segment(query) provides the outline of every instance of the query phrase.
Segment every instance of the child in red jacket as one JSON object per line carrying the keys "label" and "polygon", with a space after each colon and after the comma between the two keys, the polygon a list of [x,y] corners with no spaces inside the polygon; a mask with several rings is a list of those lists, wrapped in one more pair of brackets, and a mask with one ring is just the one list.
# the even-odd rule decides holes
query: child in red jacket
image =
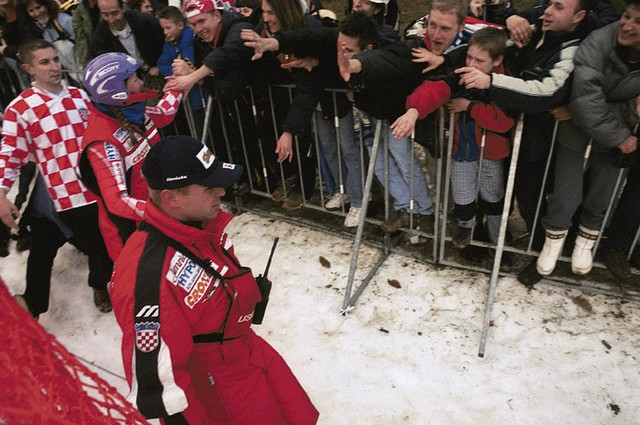
{"label": "child in red jacket", "polygon": [[[465,89],[458,84],[457,78],[453,81],[448,80],[426,81],[407,98],[407,112],[396,120],[391,126],[396,137],[406,137],[412,134],[417,119],[422,119],[446,103],[450,112],[455,113],[454,143],[451,170],[452,192],[455,205],[454,212],[458,225],[453,238],[454,245],[458,248],[464,248],[469,244],[473,225],[477,210],[476,198],[478,193],[483,207],[483,212],[487,214],[487,226],[490,239],[496,244],[499,230],[504,198],[504,173],[502,160],[510,154],[509,138],[507,134],[514,124],[514,119],[503,112],[495,103],[485,101],[485,95],[483,91]],[[503,72],[502,65],[507,36],[503,30],[493,27],[488,27],[478,31],[470,38],[465,65],[489,74],[493,72]]]}
{"label": "child in red jacket", "polygon": [[116,261],[124,243],[142,218],[148,193],[146,183],[141,174],[141,165],[150,147],[160,139],[158,129],[167,125],[173,120],[183,95],[176,91],[166,93],[156,107],[146,107],[145,100],[156,97],[157,91],[146,89],[136,73],[140,65],[135,59],[124,53],[114,52],[101,55],[92,60],[85,69],[82,82],[93,102],[83,140],[79,170],[85,184],[100,197],[99,208],[101,231],[111,258]]}

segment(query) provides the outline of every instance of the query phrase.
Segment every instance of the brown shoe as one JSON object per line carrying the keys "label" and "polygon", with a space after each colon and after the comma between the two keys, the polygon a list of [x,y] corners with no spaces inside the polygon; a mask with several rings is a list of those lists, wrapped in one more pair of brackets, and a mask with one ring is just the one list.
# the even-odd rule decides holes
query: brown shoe
{"label": "brown shoe", "polygon": [[402,208],[391,215],[390,219],[386,221],[380,225],[381,229],[386,233],[394,233],[398,231],[403,228],[408,226],[410,222],[410,216],[406,209]]}
{"label": "brown shoe", "polygon": [[297,210],[301,208],[303,204],[303,198],[301,194],[294,190],[288,191],[287,197],[282,206],[285,210],[289,211],[293,211]]}
{"label": "brown shoe", "polygon": [[289,196],[289,194],[295,185],[296,183],[296,178],[297,177],[293,176],[286,179],[284,183],[284,187],[286,188],[286,196],[285,193],[285,189],[284,189],[281,181],[273,191],[271,194],[272,201],[278,202],[285,201],[285,198]]}
{"label": "brown shoe", "polygon": [[100,312],[105,313],[112,311],[112,306],[108,291],[106,290],[100,290],[94,289],[94,303]]}

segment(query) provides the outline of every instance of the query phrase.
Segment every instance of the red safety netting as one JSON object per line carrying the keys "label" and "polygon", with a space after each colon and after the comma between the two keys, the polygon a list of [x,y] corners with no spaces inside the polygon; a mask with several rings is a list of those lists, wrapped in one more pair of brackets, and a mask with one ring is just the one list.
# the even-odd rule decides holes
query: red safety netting
{"label": "red safety netting", "polygon": [[58,425],[85,424],[89,425],[104,424],[148,424],[144,417],[114,388],[81,363],[60,344],[53,335],[48,334],[30,315],[18,305],[10,294],[4,282],[0,280],[0,424],[24,425],[45,424]]}

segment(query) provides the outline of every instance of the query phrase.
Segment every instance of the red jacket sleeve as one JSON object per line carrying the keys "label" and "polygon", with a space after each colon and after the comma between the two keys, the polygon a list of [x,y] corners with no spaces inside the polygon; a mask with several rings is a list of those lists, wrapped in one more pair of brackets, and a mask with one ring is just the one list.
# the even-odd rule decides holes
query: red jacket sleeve
{"label": "red jacket sleeve", "polygon": [[448,101],[449,101],[451,94],[451,90],[446,82],[441,80],[442,81],[426,81],[414,90],[412,94],[408,96],[406,103],[406,109],[414,108],[418,111],[419,119],[423,119],[428,115],[434,112]]}
{"label": "red jacket sleeve", "polygon": [[183,95],[181,92],[175,91],[171,91],[164,94],[160,101],[156,106],[148,107],[146,109],[146,113],[153,122],[156,127],[161,128],[166,126],[173,121],[180,105]]}
{"label": "red jacket sleeve", "polygon": [[117,148],[110,143],[106,142],[97,142],[90,145],[88,149],[87,155],[96,178],[105,207],[110,212],[118,216],[137,221],[142,219],[146,203],[145,201],[131,197],[128,192],[126,184],[125,169],[124,161]]}
{"label": "red jacket sleeve", "polygon": [[479,102],[472,102],[469,108],[471,116],[479,127],[497,133],[504,133],[510,130],[515,123],[515,119],[509,116],[493,102],[489,103]]}

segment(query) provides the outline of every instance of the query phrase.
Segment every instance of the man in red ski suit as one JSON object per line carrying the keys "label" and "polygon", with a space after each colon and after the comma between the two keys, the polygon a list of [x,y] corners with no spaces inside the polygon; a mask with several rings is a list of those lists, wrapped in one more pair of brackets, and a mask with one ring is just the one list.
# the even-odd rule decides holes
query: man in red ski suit
{"label": "man in red ski suit", "polygon": [[283,359],[270,345],[250,329],[256,303],[261,300],[260,291],[250,269],[241,266],[235,256],[231,241],[224,231],[232,216],[220,210],[220,199],[225,193],[224,189],[238,180],[242,172],[242,166],[222,162],[196,140],[187,136],[174,136],[162,140],[150,149],[142,169],[149,186],[149,199],[140,228],[128,240],[117,263],[111,285],[111,292],[116,318],[123,332],[122,352],[126,375],[131,388],[128,398],[147,418],[161,418],[164,424],[219,424],[240,425],[315,424],[319,414]]}

